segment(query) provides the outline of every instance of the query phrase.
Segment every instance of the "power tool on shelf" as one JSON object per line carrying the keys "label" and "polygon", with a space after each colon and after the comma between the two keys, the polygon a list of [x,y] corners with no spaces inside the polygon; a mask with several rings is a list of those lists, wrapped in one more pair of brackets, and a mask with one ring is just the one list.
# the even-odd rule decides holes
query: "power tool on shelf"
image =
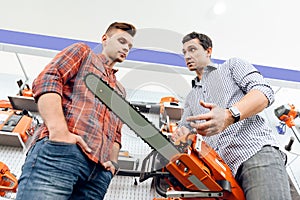
{"label": "power tool on shelf", "polygon": [[[291,104],[284,104],[275,109],[274,112],[278,119],[282,122],[279,123],[281,124],[276,127],[279,134],[284,134],[285,132],[285,127],[288,126],[292,131],[299,143],[300,141],[300,140],[297,134],[299,134],[298,133],[295,127],[295,122],[294,120],[298,117],[299,117],[300,112],[296,109],[295,105]],[[289,151],[291,150],[291,147],[294,141],[294,137],[291,137],[289,143],[285,147],[286,150]]]}
{"label": "power tool on shelf", "polygon": [[162,97],[159,104],[160,105],[159,120],[159,126],[161,131],[167,135],[168,135],[173,132],[177,128],[177,124],[176,121],[180,120],[183,110],[179,105],[179,101],[177,98],[170,96],[165,96],[167,97]]}
{"label": "power tool on shelf", "polygon": [[[19,134],[21,138],[24,143],[27,141],[28,137],[32,135],[34,130],[32,124],[33,120],[32,116],[30,116],[26,110],[20,111],[22,110],[7,109],[9,110],[4,110],[0,111],[0,117],[1,115],[0,124],[0,128],[1,134],[9,133],[12,134]],[[4,139],[3,142],[5,142]]]}
{"label": "power tool on shelf", "polygon": [[17,82],[20,88],[19,94],[15,96],[8,96],[8,100],[0,100],[0,145],[15,146],[21,147],[25,148],[25,144],[30,136],[32,135],[36,127],[39,123],[39,120],[33,114],[33,112],[37,112],[37,107],[34,101],[33,97],[32,92],[28,85],[25,85],[25,89],[23,86],[23,82],[20,80]]}
{"label": "power tool on shelf", "polygon": [[18,181],[16,177],[10,171],[7,165],[0,161],[0,196],[6,196],[4,195],[8,192],[16,192],[18,184]]}
{"label": "power tool on shelf", "polygon": [[176,145],[173,143],[159,130],[141,114],[129,103],[117,93],[105,82],[94,74],[90,73],[84,77],[85,84],[91,92],[126,124],[133,131],[144,141],[154,149],[143,162],[143,168],[149,165],[152,170],[150,173],[141,173],[140,182],[150,177],[155,177],[156,185],[160,185],[162,181],[166,182],[168,186],[167,190],[157,191],[167,200],[182,200],[209,199],[232,200],[245,200],[244,193],[234,178],[228,166],[212,148],[205,143],[199,135],[193,134],[183,143]]}

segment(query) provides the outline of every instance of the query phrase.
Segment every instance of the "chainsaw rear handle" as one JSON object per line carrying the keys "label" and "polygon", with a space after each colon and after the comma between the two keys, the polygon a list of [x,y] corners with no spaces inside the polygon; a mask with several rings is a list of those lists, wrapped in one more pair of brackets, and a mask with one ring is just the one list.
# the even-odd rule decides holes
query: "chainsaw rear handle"
{"label": "chainsaw rear handle", "polygon": [[[11,191],[16,192],[17,187],[18,185],[18,181],[16,177],[11,173],[10,172],[9,168],[2,162],[0,162],[0,191]],[[4,179],[6,178],[7,180]]]}

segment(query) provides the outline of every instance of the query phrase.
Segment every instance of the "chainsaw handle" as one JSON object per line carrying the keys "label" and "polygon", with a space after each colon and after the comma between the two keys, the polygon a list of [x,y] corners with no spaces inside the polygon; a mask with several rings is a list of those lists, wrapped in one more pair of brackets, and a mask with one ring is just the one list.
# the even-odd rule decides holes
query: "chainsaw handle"
{"label": "chainsaw handle", "polygon": [[6,173],[5,175],[2,175],[2,177],[5,177],[10,180],[13,184],[12,186],[1,186],[0,184],[0,190],[7,190],[11,191],[16,192],[17,187],[18,185],[18,181],[14,175],[10,173]]}
{"label": "chainsaw handle", "polygon": [[[0,162],[0,191],[11,191],[16,192],[17,187],[18,185],[18,181],[16,177],[11,173],[10,173],[9,169],[4,163]],[[6,178],[9,180],[7,181],[2,178]],[[13,185],[10,184],[13,183]]]}

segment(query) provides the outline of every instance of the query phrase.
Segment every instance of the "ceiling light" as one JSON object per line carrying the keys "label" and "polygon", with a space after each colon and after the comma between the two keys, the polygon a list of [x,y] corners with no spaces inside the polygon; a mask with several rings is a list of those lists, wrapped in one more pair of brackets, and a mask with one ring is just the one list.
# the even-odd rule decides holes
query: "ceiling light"
{"label": "ceiling light", "polygon": [[224,1],[222,0],[218,1],[217,1],[213,8],[213,10],[215,15],[220,15],[224,14],[227,8],[226,9],[226,5]]}

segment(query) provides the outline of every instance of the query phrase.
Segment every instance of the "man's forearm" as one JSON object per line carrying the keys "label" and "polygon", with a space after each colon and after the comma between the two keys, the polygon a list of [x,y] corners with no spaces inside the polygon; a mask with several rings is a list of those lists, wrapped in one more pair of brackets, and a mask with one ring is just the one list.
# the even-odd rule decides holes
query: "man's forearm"
{"label": "man's forearm", "polygon": [[54,133],[58,132],[67,131],[68,129],[64,114],[63,113],[62,106],[61,97],[59,94],[55,93],[47,93],[42,95],[41,95],[38,100],[38,106],[39,112],[45,123],[49,131],[50,132],[54,132]]}
{"label": "man's forearm", "polygon": [[257,90],[252,90],[246,95],[239,102],[234,105],[237,106],[241,113],[241,120],[247,118],[256,114],[260,112],[267,107],[268,103],[268,99],[267,98],[261,91]]}

